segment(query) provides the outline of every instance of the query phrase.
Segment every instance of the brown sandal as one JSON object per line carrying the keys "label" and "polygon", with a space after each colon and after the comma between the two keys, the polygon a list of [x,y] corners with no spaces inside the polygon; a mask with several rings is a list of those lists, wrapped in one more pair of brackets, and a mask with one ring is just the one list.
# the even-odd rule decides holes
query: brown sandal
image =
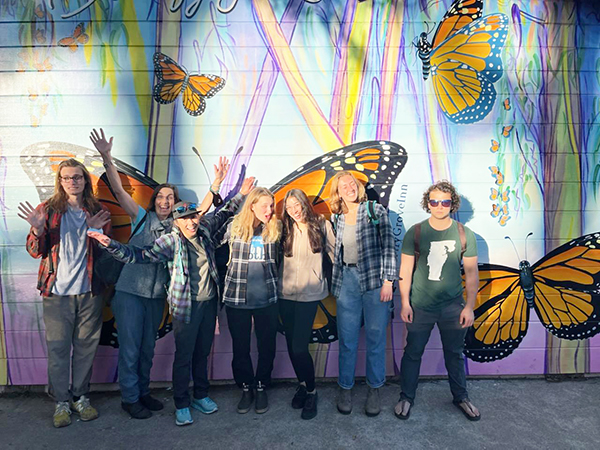
{"label": "brown sandal", "polygon": [[394,409],[394,413],[397,418],[403,420],[407,420],[410,416],[412,405],[409,401],[405,399],[401,399],[396,405]]}
{"label": "brown sandal", "polygon": [[458,402],[453,402],[456,407],[463,413],[468,420],[473,421],[480,421],[481,416],[478,410],[471,402],[468,398]]}

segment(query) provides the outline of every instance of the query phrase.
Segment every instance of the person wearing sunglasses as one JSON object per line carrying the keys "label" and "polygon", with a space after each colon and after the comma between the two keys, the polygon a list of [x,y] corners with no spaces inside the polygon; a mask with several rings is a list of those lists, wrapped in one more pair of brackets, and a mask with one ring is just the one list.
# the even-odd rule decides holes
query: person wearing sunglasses
{"label": "person wearing sunglasses", "polygon": [[[215,402],[207,396],[209,387],[207,364],[214,336],[219,290],[219,280],[215,258],[215,249],[221,242],[226,222],[235,214],[244,198],[253,188],[254,178],[244,179],[238,194],[212,216],[205,216],[199,205],[193,202],[177,202],[173,208],[174,227],[172,231],[159,237],[153,244],[142,248],[130,244],[125,245],[113,240],[102,234],[93,231],[88,234],[100,242],[116,259],[129,264],[141,263],[146,264],[166,262],[170,275],[167,291],[167,299],[172,317],[175,342],[175,355],[173,365],[173,392],[176,411],[176,425],[181,426],[193,423],[190,407],[206,414],[215,413],[218,408]],[[191,400],[188,391],[191,372],[194,381],[193,396]]]}
{"label": "person wearing sunglasses", "polygon": [[[465,335],[474,320],[474,307],[479,283],[476,238],[471,230],[451,218],[451,214],[459,210],[460,198],[454,186],[447,181],[440,181],[429,187],[422,196],[421,207],[431,215],[428,219],[410,228],[405,235],[402,248],[400,271],[401,316],[407,327],[407,338],[401,365],[400,376],[402,392],[393,413],[400,419],[405,420],[409,418],[416,394],[422,356],[434,325],[438,326],[443,347],[444,359],[454,403],[470,421],[480,420],[480,412],[471,402],[468,396],[463,352]],[[463,298],[463,288],[461,272],[461,261],[465,272],[466,302]]]}
{"label": "person wearing sunglasses", "polygon": [[[114,296],[111,302],[111,307],[117,325],[119,346],[118,361],[119,384],[121,393],[121,407],[134,419],[146,419],[152,417],[152,411],[163,410],[163,403],[150,395],[150,374],[152,366],[157,333],[164,316],[166,293],[165,286],[170,278],[165,264],[131,264],[123,267],[116,283]],[[130,244],[140,247],[148,246],[161,236],[171,232],[173,223],[172,212],[173,205],[180,200],[177,187],[169,183],[159,184],[154,190],[147,205],[139,205],[125,189],[112,158],[113,137],[107,138],[102,128],[90,132],[90,140],[101,155],[111,189],[120,205],[131,220],[131,235],[129,239]],[[229,166],[226,158],[221,157],[214,169],[214,181],[198,210],[207,211],[215,199],[219,201],[218,191],[221,183],[225,177]]]}
{"label": "person wearing sunglasses", "polygon": [[[351,172],[341,171],[332,178],[329,201],[334,220],[336,236],[332,276],[332,294],[337,298],[337,324],[339,340],[339,371],[338,378],[339,392],[337,408],[340,413],[346,415],[352,412],[352,389],[355,383],[355,371],[357,362],[360,330],[364,319],[366,347],[366,378],[368,389],[365,410],[366,416],[373,417],[380,413],[380,401],[379,388],[385,384],[386,366],[386,347],[387,329],[393,305],[393,283],[398,277],[397,259],[392,229],[386,209],[379,203],[368,203],[365,187]],[[371,217],[371,206],[375,217]]]}
{"label": "person wearing sunglasses", "polygon": [[85,166],[75,159],[67,159],[59,163],[56,175],[54,195],[34,209],[28,202],[20,204],[18,216],[28,222],[31,227],[26,244],[27,251],[33,258],[41,258],[37,286],[43,298],[43,316],[46,333],[49,393],[56,401],[53,423],[56,428],[67,426],[71,423],[71,411],[78,413],[82,422],[98,418],[98,412],[91,404],[88,396],[93,362],[101,336],[103,299],[101,294],[103,286],[93,269],[99,255],[96,243],[85,234],[90,229],[103,229],[104,233],[110,233],[110,214],[94,195],[91,177]]}

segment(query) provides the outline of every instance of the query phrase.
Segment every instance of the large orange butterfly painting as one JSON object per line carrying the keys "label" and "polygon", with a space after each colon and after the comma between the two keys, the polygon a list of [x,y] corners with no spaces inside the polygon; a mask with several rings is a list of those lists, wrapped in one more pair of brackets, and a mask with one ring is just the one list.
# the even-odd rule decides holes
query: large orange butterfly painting
{"label": "large orange butterfly painting", "polygon": [[205,98],[211,98],[225,86],[225,80],[217,75],[203,74],[188,74],[187,70],[167,55],[158,52],[154,54],[154,65],[157,81],[153,91],[153,97],[158,103],[167,104],[174,102],[178,96],[182,93],[182,100],[184,108],[191,116],[200,116],[204,111],[206,106]]}
{"label": "large orange butterfly painting", "polygon": [[467,333],[464,352],[470,359],[480,362],[489,362],[507,357],[518,347],[527,333],[531,308],[535,311],[541,322],[548,331],[559,338],[571,340],[586,339],[600,333],[600,233],[593,233],[573,240],[555,249],[532,266],[527,260],[521,261],[518,269],[497,265],[486,264],[480,265],[480,281],[476,304],[474,324]]}
{"label": "large orange butterfly painting", "polygon": [[508,27],[508,17],[503,14],[492,14],[482,18],[483,0],[455,0],[444,16],[436,31],[431,44],[426,33],[421,33],[417,43],[418,55],[423,65],[423,77],[426,81],[430,74],[436,98],[442,111],[452,122],[466,124],[478,122],[488,115],[495,101],[496,93],[493,84],[500,79],[503,73],[501,54],[507,35]]}

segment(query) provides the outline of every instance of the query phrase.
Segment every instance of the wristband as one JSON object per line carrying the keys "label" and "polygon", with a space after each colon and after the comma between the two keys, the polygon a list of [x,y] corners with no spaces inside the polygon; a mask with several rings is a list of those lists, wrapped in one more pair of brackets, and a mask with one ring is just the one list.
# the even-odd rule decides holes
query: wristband
{"label": "wristband", "polygon": [[214,195],[218,195],[220,190],[220,186],[215,189],[214,189],[212,185],[211,185],[209,189],[210,192]]}
{"label": "wristband", "polygon": [[101,229],[89,227],[88,230],[89,231],[97,232],[103,234],[103,230]]}

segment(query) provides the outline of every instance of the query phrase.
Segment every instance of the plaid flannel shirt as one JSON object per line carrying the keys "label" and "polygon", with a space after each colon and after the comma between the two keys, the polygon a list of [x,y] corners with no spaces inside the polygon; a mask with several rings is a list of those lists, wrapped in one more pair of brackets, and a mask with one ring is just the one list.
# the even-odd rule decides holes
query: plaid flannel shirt
{"label": "plaid flannel shirt", "polygon": [[[153,263],[166,262],[170,273],[170,281],[167,290],[167,298],[173,318],[188,323],[190,322],[192,301],[189,278],[187,240],[176,226],[171,232],[158,238],[153,245],[142,248],[131,245],[125,245],[113,240],[107,249],[117,260],[127,263]],[[229,201],[221,210],[209,217],[205,216],[201,219],[197,232],[200,244],[205,251],[209,266],[209,273],[215,284],[219,295],[219,279],[215,257],[215,247],[220,243],[223,232],[221,230],[229,218],[233,216],[242,202],[244,197],[240,193]]]}
{"label": "plaid flannel shirt", "polygon": [[[246,303],[246,299],[248,270],[248,265],[251,243],[237,238],[233,239],[229,237],[230,225],[224,239],[229,241],[230,249],[230,253],[227,272],[225,278],[223,299],[223,303],[237,305]],[[280,245],[279,241],[264,244],[265,258],[265,263],[267,267],[267,277],[266,281],[269,295],[268,303],[273,303],[277,302],[278,267],[279,261]]]}
{"label": "plaid flannel shirt", "polygon": [[[394,281],[398,279],[397,260],[392,229],[386,209],[380,203],[375,203],[375,213],[380,220],[379,225],[382,243],[378,234],[377,227],[369,221],[366,205],[364,202],[359,205],[356,230],[358,250],[358,262],[357,266],[361,293],[381,287],[384,280]],[[337,219],[335,251],[332,279],[332,294],[337,298],[341,292],[343,267],[342,244],[345,220],[345,215],[341,214]]]}
{"label": "plaid flannel shirt", "polygon": [[[40,236],[36,236],[31,228],[27,237],[26,244],[26,251],[34,258],[41,258],[38,274],[37,288],[43,297],[47,297],[52,295],[52,289],[56,280],[56,269],[58,264],[60,241],[60,227],[63,213],[57,211],[51,210],[47,206],[47,202],[44,202],[37,206],[36,210],[40,211],[42,207],[46,207],[46,213],[44,231]],[[92,239],[87,238],[87,271],[93,295],[99,294],[102,288],[102,284],[94,276],[94,260],[99,249],[96,242]],[[110,221],[103,229],[104,234],[110,235],[112,231]],[[103,210],[108,210],[103,205]]]}

